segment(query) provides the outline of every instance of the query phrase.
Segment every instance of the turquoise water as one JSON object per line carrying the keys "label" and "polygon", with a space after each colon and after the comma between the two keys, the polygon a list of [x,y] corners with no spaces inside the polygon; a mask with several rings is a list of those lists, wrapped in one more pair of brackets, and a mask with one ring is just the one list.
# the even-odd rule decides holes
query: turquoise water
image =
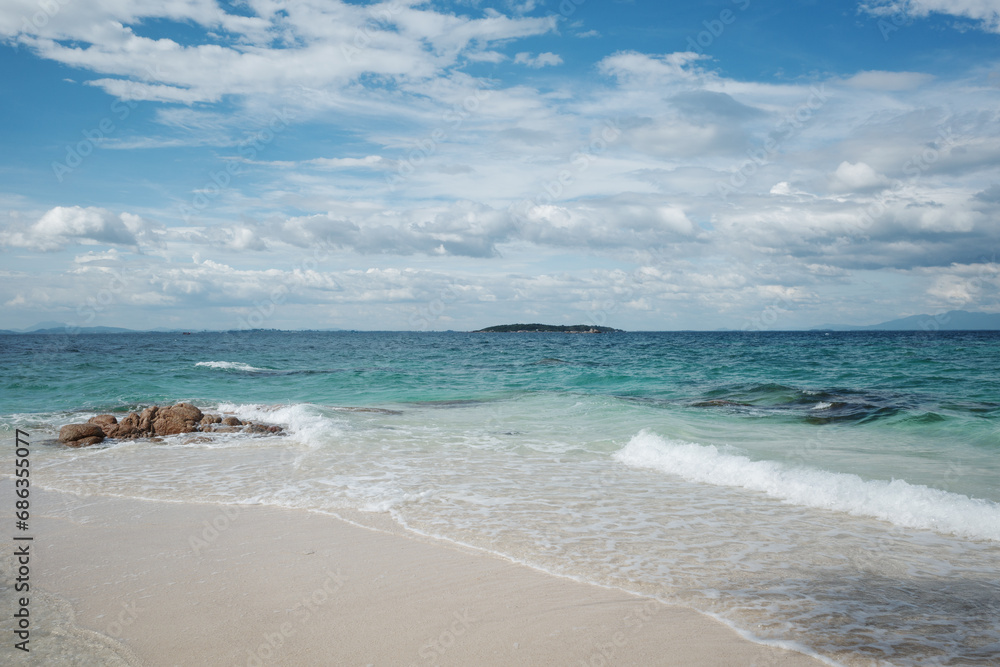
{"label": "turquoise water", "polygon": [[138,334],[0,337],[0,363],[7,387],[0,398],[0,427],[7,438],[20,427],[39,440],[56,436],[59,426],[105,412],[123,413],[146,405],[188,401],[207,409],[286,425],[286,434],[266,437],[231,434],[107,444],[84,450],[42,446],[36,458],[36,483],[71,493],[275,505],[359,516],[386,515],[410,530],[485,549],[548,571],[692,606],[758,639],[789,644],[837,664],[963,665],[1000,663],[1000,377],[1000,334],[974,332],[513,334],[242,332],[201,334]]}

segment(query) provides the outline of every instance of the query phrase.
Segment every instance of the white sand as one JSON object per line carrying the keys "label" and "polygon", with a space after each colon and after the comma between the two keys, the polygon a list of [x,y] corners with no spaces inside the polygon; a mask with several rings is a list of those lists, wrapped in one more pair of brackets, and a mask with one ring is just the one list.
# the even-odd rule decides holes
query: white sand
{"label": "white sand", "polygon": [[[668,606],[644,598],[551,576],[495,557],[404,534],[365,529],[326,515],[256,506],[231,507],[75,496],[34,490],[32,581],[66,601],[74,618],[56,630],[43,626],[61,622],[52,599],[39,597],[33,610],[35,658],[62,641],[66,652],[93,650],[93,665],[119,661],[147,665],[627,665],[805,666],[822,664],[804,655],[751,643],[722,624],[686,608]],[[6,631],[1,658],[8,665],[10,639]],[[0,495],[12,497],[10,480],[2,481]]]}

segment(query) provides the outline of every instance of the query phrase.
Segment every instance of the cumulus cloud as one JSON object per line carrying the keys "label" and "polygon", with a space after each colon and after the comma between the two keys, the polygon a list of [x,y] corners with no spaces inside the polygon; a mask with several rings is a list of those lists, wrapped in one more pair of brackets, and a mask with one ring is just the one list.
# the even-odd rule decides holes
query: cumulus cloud
{"label": "cumulus cloud", "polygon": [[832,190],[836,192],[852,192],[870,190],[887,186],[890,181],[883,175],[878,173],[868,164],[861,162],[853,164],[844,160],[830,177],[830,185]]}
{"label": "cumulus cloud", "polygon": [[[982,72],[953,76],[876,70],[769,82],[728,78],[699,53],[616,52],[595,63],[600,77],[545,79],[559,84],[544,90],[504,78],[514,67],[487,81],[464,72],[463,63],[504,61],[538,68],[563,62],[554,52],[516,51],[510,41],[550,33],[555,25],[526,1],[507,16],[466,2],[456,14],[418,3],[289,2],[282,6],[254,3],[252,16],[239,16],[203,0],[167,3],[75,0],[38,25],[22,23],[39,6],[32,0],[14,0],[0,9],[0,34],[41,57],[92,72],[89,83],[117,97],[149,101],[157,136],[115,136],[101,146],[131,149],[159,146],[240,146],[240,140],[265,126],[276,104],[295,108],[284,134],[252,159],[227,154],[165,195],[169,203],[141,211],[167,225],[102,208],[7,205],[39,212],[14,219],[0,233],[1,245],[43,251],[100,245],[72,260],[74,286],[18,284],[0,296],[17,307],[32,303],[66,307],[82,289],[100,288],[108,264],[132,262],[124,248],[140,247],[157,258],[122,294],[122,303],[215,309],[230,319],[283,286],[290,312],[307,305],[372,318],[445,294],[468,309],[490,302],[579,317],[610,301],[624,313],[654,313],[668,327],[673,313],[738,313],[777,301],[805,308],[822,300],[822,284],[848,285],[859,272],[878,270],[919,277],[922,297],[977,305],[986,298],[952,267],[981,265],[983,248],[995,247],[1000,216],[1000,134],[996,124],[997,90]],[[220,192],[209,176],[225,166],[223,160],[246,168]],[[319,247],[338,265],[306,270],[296,260]],[[182,222],[175,203],[214,193],[190,220]],[[190,29],[166,38],[149,26],[183,21]],[[989,15],[960,4],[952,13],[988,23]],[[903,8],[916,15],[932,5],[913,1]]]}
{"label": "cumulus cloud", "polygon": [[5,245],[44,251],[58,250],[68,245],[77,243],[134,246],[138,245],[137,235],[145,230],[147,225],[141,218],[129,213],[116,214],[104,208],[75,206],[67,207],[57,206],[46,212],[33,224],[22,230],[8,230],[0,233],[0,241]]}

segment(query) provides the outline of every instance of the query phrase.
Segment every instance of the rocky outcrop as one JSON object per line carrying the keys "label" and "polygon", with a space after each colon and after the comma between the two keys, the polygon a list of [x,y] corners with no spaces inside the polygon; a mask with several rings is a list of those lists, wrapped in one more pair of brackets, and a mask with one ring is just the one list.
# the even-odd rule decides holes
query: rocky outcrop
{"label": "rocky outcrop", "polygon": [[218,415],[206,415],[191,403],[179,403],[170,407],[149,406],[140,413],[132,412],[120,420],[109,414],[94,416],[84,424],[71,424],[63,427],[60,433],[60,441],[74,447],[96,444],[106,438],[123,439],[151,438],[199,431],[212,432],[278,433],[283,430],[280,426],[242,421],[232,416],[223,418]]}
{"label": "rocky outcrop", "polygon": [[205,416],[198,408],[188,403],[180,403],[173,406],[159,409],[152,423],[153,431],[158,435],[172,435],[197,431],[200,420]]}
{"label": "rocky outcrop", "polygon": [[99,424],[89,423],[71,424],[62,427],[59,436],[59,440],[65,444],[72,447],[81,447],[99,443],[105,439],[105,434],[102,428]]}

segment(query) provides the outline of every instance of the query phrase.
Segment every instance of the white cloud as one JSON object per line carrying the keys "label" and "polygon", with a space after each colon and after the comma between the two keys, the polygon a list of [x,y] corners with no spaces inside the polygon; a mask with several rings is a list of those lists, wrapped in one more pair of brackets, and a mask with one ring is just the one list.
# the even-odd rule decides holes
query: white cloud
{"label": "white cloud", "polygon": [[[287,104],[304,99],[303,90],[312,89],[334,92],[349,87],[362,76],[382,76],[405,83],[435,77],[467,55],[473,60],[497,61],[498,54],[485,50],[488,45],[553,31],[555,23],[547,17],[508,17],[488,10],[481,18],[443,13],[402,3],[361,6],[336,0],[322,3],[290,2],[279,8],[263,4],[254,7],[259,16],[247,17],[226,13],[213,2],[194,0],[163,4],[148,2],[122,3],[109,0],[79,0],[59,6],[55,13],[37,22],[23,19],[39,9],[35,4],[20,0],[0,7],[0,35],[31,49],[44,58],[106,75],[88,82],[121,99],[187,103],[217,102],[225,96],[274,96]],[[228,36],[196,44],[144,36],[144,22],[157,19],[191,22],[206,30],[224,29]],[[534,60],[540,65],[556,64],[557,55],[543,54]]]}
{"label": "white cloud", "polygon": [[[6,247],[53,251],[85,244],[109,246],[64,261],[77,272],[32,285],[21,278],[0,294],[9,303],[70,307],[86,289],[100,289],[110,261],[140,267],[120,303],[225,314],[227,323],[279,285],[289,289],[288,312],[343,313],[347,326],[409,325],[397,311],[457,289],[455,320],[477,317],[477,303],[541,314],[557,309],[576,319],[609,300],[654,327],[691,314],[740,314],[778,300],[804,307],[821,299],[822,284],[848,285],[863,270],[919,279],[921,298],[956,299],[962,295],[956,273],[918,274],[918,269],[977,264],[982,250],[996,245],[1000,200],[990,187],[1000,180],[1000,132],[996,127],[997,90],[982,71],[953,76],[876,70],[765,83],[727,78],[700,54],[617,52],[598,61],[604,79],[565,77],[555,69],[542,90],[509,78],[509,66],[487,81],[463,72],[464,63],[505,61],[536,68],[563,62],[554,52],[516,51],[511,40],[553,32],[553,22],[462,5],[478,19],[411,2],[361,5],[346,2],[253,4],[257,17],[236,17],[207,0],[169,3],[74,0],[44,24],[23,31],[15,11],[0,7],[0,32],[43,57],[94,72],[90,83],[119,97],[150,101],[154,137],[133,124],[101,145],[108,149],[225,146],[180,182],[160,184],[166,201],[131,213],[19,201],[1,208],[35,212],[9,217],[0,238]],[[247,160],[235,148],[286,104],[295,116],[279,139]],[[176,203],[213,192],[209,175],[236,159],[247,169],[181,225]],[[154,38],[148,27],[160,20],[186,22],[191,29],[172,39]],[[306,270],[295,263],[318,247],[333,259],[329,266]],[[970,305],[984,304],[985,290],[967,289]],[[846,290],[833,296],[853,304],[861,289]],[[140,246],[146,269],[123,248]],[[34,0],[11,0],[17,11],[35,8]]]}
{"label": "white cloud", "polygon": [[123,257],[115,247],[103,252],[98,252],[90,251],[85,254],[74,257],[73,263],[84,264],[92,262],[119,262]]}
{"label": "white cloud", "polygon": [[933,75],[917,72],[895,72],[872,70],[860,72],[845,80],[844,84],[856,88],[889,91],[910,90],[926,84],[934,79]]}
{"label": "white cloud", "polygon": [[875,0],[860,4],[860,9],[877,16],[905,15],[923,18],[933,13],[975,20],[981,29],[989,32],[1000,33],[1000,1],[996,0]]}
{"label": "white cloud", "polygon": [[891,182],[883,175],[878,173],[869,165],[863,162],[853,164],[844,160],[830,177],[830,188],[836,192],[852,192],[869,190],[886,186]]}
{"label": "white cloud", "polygon": [[115,214],[103,208],[74,206],[68,207],[57,206],[46,212],[32,225],[20,231],[8,230],[0,233],[0,243],[14,247],[21,247],[44,251],[57,250],[73,243],[105,244],[133,246],[138,245],[137,234],[145,230],[147,226],[142,219],[129,213]]}
{"label": "white cloud", "polygon": [[642,86],[656,83],[661,84],[679,81],[689,81],[705,74],[694,64],[708,57],[692,52],[678,52],[661,55],[644,54],[633,51],[622,51],[605,58],[598,63],[599,70],[606,75],[615,77],[621,82]]}
{"label": "white cloud", "polygon": [[555,66],[563,63],[562,58],[558,55],[550,52],[546,52],[533,56],[527,52],[520,52],[515,55],[513,62],[517,64],[522,64],[535,69],[541,68],[547,66]]}

